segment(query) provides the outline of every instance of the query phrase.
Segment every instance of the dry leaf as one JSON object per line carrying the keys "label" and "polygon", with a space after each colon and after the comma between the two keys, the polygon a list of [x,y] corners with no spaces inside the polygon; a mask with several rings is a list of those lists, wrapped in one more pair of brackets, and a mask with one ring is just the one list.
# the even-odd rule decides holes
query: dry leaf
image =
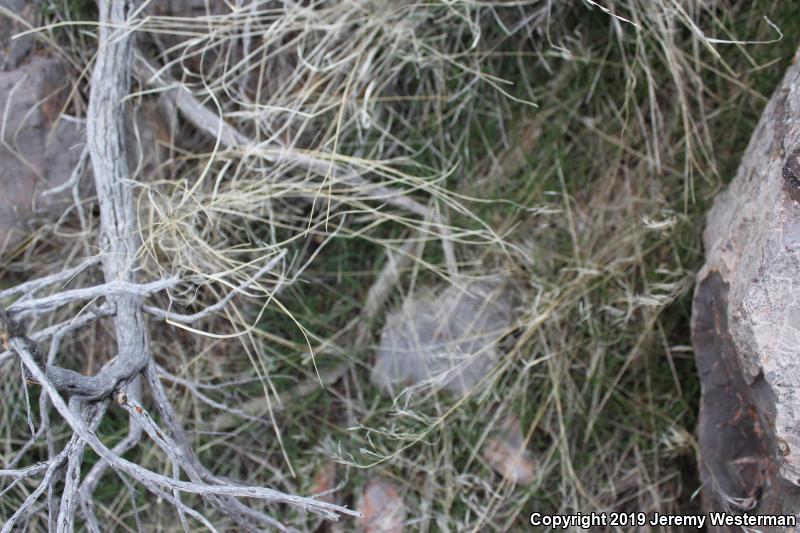
{"label": "dry leaf", "polygon": [[362,519],[363,526],[365,533],[402,533],[406,515],[406,509],[398,488],[394,483],[386,480],[372,480],[365,488],[364,493],[359,503],[359,511],[364,515]]}
{"label": "dry leaf", "polygon": [[530,453],[524,445],[524,437],[521,431],[519,421],[515,418],[509,418],[500,424],[500,430],[497,435],[488,439],[484,445],[483,457],[490,466],[507,480],[519,485],[529,485],[533,482],[535,473],[535,465]]}
{"label": "dry leaf", "polygon": [[376,362],[371,375],[372,382],[388,393],[393,394],[406,387],[425,383],[435,388],[444,388],[462,397],[476,387],[495,364],[497,358],[496,343],[508,332],[512,319],[510,281],[500,277],[475,281],[466,281],[437,292],[431,289],[406,299],[401,308],[388,316],[382,332]]}
{"label": "dry leaf", "polygon": [[330,503],[335,503],[331,491],[335,488],[336,480],[336,463],[326,463],[319,469],[315,475],[311,492],[318,500],[324,501]]}

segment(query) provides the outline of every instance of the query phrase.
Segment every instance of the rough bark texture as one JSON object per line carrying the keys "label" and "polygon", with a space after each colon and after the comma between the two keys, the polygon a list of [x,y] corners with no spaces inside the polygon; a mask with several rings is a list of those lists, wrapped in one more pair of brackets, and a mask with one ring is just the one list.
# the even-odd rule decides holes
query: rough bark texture
{"label": "rough bark texture", "polygon": [[[280,522],[239,498],[293,505],[333,520],[341,513],[360,517],[358,513],[340,506],[263,487],[240,484],[219,477],[202,465],[158,375],[150,350],[142,299],[155,289],[162,289],[180,281],[178,275],[150,284],[137,285],[137,254],[140,242],[133,193],[138,168],[129,163],[125,129],[125,100],[129,93],[134,23],[127,18],[137,11],[137,3],[130,0],[99,1],[98,49],[93,66],[86,122],[87,152],[92,164],[100,220],[98,254],[107,283],[36,297],[34,292],[68,279],[78,266],[1,291],[0,300],[12,295],[25,295],[5,309],[0,308],[0,344],[20,357],[28,381],[37,384],[75,434],[61,453],[51,452],[46,467],[15,469],[13,464],[0,471],[0,476],[22,479],[44,471],[44,479],[0,528],[0,533],[10,532],[37,504],[37,500],[47,491],[50,530],[63,533],[74,531],[76,504],[80,502],[88,531],[101,531],[92,500],[94,489],[108,467],[147,488],[153,495],[174,505],[184,530],[189,531],[188,516],[212,531],[217,530],[201,512],[181,502],[180,492],[197,494],[236,524],[235,531],[259,531],[265,527],[288,531]],[[85,376],[54,365],[61,338],[74,328],[105,316],[112,316],[118,353],[95,376]],[[30,338],[20,320],[29,315],[38,317],[68,303],[102,297],[107,301],[93,311],[85,307],[75,319],[53,331],[48,355],[37,344],[45,330],[32,333]],[[221,309],[233,297],[278,264],[287,252],[281,250],[252,278],[237,287],[219,301],[192,315],[182,315],[150,307],[149,313],[175,322],[192,323]],[[147,469],[120,457],[146,435],[172,463],[172,477]],[[130,415],[129,436],[110,450],[96,432],[113,398]],[[165,430],[140,402],[143,380],[149,385],[149,392]],[[101,458],[81,482],[84,453],[87,445]],[[66,469],[61,497],[56,516],[55,494],[60,472]],[[29,442],[33,444],[41,435],[52,430],[44,420]],[[99,262],[93,258],[84,261],[84,267]],[[41,413],[47,413],[47,404],[41,404]]]}
{"label": "rough bark texture", "polygon": [[704,239],[708,260],[698,276],[693,311],[693,336],[702,388],[699,432],[705,505],[711,509],[754,514],[800,514],[800,359],[797,354],[800,341],[800,152],[800,67],[796,58],[767,106],[730,187],[717,198],[709,214]]}

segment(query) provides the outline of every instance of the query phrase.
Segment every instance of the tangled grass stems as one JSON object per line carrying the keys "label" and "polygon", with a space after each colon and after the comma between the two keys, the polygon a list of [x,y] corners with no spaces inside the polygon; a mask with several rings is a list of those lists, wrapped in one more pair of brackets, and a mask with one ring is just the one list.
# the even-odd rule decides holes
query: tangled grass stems
{"label": "tangled grass stems", "polygon": [[[208,472],[295,494],[314,494],[315,473],[333,460],[348,474],[336,503],[354,505],[361,487],[375,475],[394,480],[414,515],[407,526],[424,530],[514,530],[531,508],[563,512],[612,509],[673,511],[690,506],[693,393],[683,301],[698,253],[695,227],[704,203],[726,178],[725,160],[736,150],[721,150],[727,98],[748,103],[754,114],[762,98],[748,74],[763,68],[755,50],[738,41],[770,41],[775,31],[766,23],[752,39],[736,21],[758,20],[770,6],[732,9],[726,2],[613,0],[600,9],[570,2],[243,2],[212,6],[199,17],[179,16],[154,2],[125,22],[147,67],[124,101],[132,110],[156,109],[152,146],[138,125],[139,152],[156,155],[135,165],[136,274],[142,279],[180,278],[168,295],[153,295],[147,305],[199,318],[190,330],[154,323],[149,338],[159,368],[151,367],[151,398],[136,399],[143,408],[160,392],[158,373],[170,386],[164,391],[187,427],[184,437]],[[513,324],[496,348],[502,357],[470,395],[459,399],[435,390],[436,377],[389,399],[368,382],[373,335],[361,325],[366,300],[372,328],[381,326],[381,307],[431,286],[479,276],[488,271],[509,273],[524,288]],[[157,502],[108,478],[82,508],[100,524],[167,530],[185,520],[231,528],[232,518],[168,487],[157,488]],[[93,193],[81,190],[77,205],[9,260],[6,273],[49,274],[90,255],[85,246],[99,230]],[[82,117],[98,25],[57,9],[38,34],[73,65],[74,87],[64,111]],[[525,487],[501,478],[482,451],[507,418],[519,419],[524,444],[535,456],[535,479]],[[62,340],[58,359],[92,373],[113,355],[106,323],[95,321]],[[3,457],[11,457],[27,440],[24,409],[3,409]],[[249,510],[299,529],[314,530],[319,521],[289,508],[253,502]],[[132,446],[127,451],[143,469],[172,473],[170,450]],[[128,449],[129,419],[111,410],[97,432]],[[51,457],[69,433],[54,419],[48,442],[31,445],[26,457]],[[7,517],[31,494],[25,481],[14,482],[0,503]],[[368,291],[383,259],[406,257],[384,276],[396,289]],[[267,279],[259,271],[280,250],[288,250],[286,263]],[[70,306],[39,320],[50,324],[68,320],[77,308]],[[98,284],[92,272],[80,272],[71,284]],[[2,383],[6,398],[21,394],[19,382]],[[169,425],[170,412],[153,410],[152,423]],[[29,527],[43,525],[44,517],[28,515]]]}

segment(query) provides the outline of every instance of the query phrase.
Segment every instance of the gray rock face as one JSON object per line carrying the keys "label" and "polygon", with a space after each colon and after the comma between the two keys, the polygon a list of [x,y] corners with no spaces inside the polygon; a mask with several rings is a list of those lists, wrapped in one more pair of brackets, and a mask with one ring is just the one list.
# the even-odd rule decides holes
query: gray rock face
{"label": "gray rock face", "polygon": [[80,158],[83,142],[82,125],[58,119],[68,88],[64,83],[64,73],[58,61],[51,58],[33,56],[17,68],[0,73],[0,102],[4,103],[3,112],[2,143],[0,147],[0,164],[3,169],[0,180],[0,251],[13,245],[30,231],[29,225],[35,213],[65,201],[65,196],[45,198],[42,193],[67,181]]}
{"label": "gray rock face", "polygon": [[[15,68],[32,52],[35,44],[33,36],[27,36],[11,40],[14,35],[27,29],[25,25],[18,20],[0,14],[0,70],[4,71]],[[29,0],[0,0],[0,7],[31,23],[34,27],[39,24],[39,12],[40,6]]]}
{"label": "gray rock face", "polygon": [[27,29],[21,18],[36,26],[41,22],[40,3],[23,0],[0,0],[0,7],[14,14],[18,19],[0,15],[0,130],[0,255],[17,245],[32,229],[39,215],[57,213],[56,207],[65,208],[68,194],[44,196],[43,192],[67,181],[80,157],[83,139],[82,125],[58,119],[69,90],[64,70],[58,60],[44,55],[37,49],[33,35],[12,39],[14,35]]}
{"label": "gray rock face", "polygon": [[[61,114],[71,88],[71,82],[62,63],[46,49],[38,48],[32,36],[11,39],[14,35],[28,28],[18,19],[0,15],[0,170],[0,257],[17,246],[43,222],[55,220],[73,202],[70,189],[49,196],[43,193],[64,183],[70,178],[80,159],[85,143],[84,124]],[[158,167],[158,132],[165,129],[154,103],[131,109],[126,140],[129,146],[129,167],[138,179],[143,179]],[[0,0],[0,7],[36,26],[41,22],[41,3],[24,0]],[[89,194],[91,168],[86,164],[82,190]],[[160,137],[170,137],[167,132]]]}
{"label": "gray rock face", "polygon": [[800,157],[800,64],[795,61],[767,106],[730,187],[717,198],[709,214],[703,239],[708,259],[698,276],[693,311],[693,336],[702,389],[699,432],[705,505],[714,508],[761,514],[778,513],[800,514]]}

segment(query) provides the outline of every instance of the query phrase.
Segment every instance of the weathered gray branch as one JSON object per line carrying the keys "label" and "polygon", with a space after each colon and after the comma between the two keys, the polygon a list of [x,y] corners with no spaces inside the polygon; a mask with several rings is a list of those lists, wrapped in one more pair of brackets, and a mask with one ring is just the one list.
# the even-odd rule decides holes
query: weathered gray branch
{"label": "weathered gray branch", "polygon": [[159,291],[172,287],[178,283],[179,279],[175,276],[169,278],[144,284],[139,284],[118,280],[95,286],[75,289],[64,291],[45,297],[18,301],[7,308],[9,314],[18,319],[27,316],[44,314],[64,305],[83,300],[89,300],[101,297],[111,299],[122,296],[126,296],[142,298]]}
{"label": "weathered gray branch", "polygon": [[44,478],[34,491],[29,495],[23,503],[7,521],[0,530],[0,533],[6,533],[10,532],[16,523],[26,512],[51,485],[58,470],[67,459],[69,453],[72,448],[77,442],[78,438],[74,435],[65,448],[55,457],[48,462]]}
{"label": "weathered gray branch", "polygon": [[[45,490],[51,490],[56,480],[56,475],[66,462],[75,454],[77,449],[84,446],[77,435],[74,435],[60,453],[45,463],[45,475],[42,481],[10,518],[6,522],[0,532],[1,533],[6,533],[10,532],[16,523],[36,502]],[[90,432],[95,430],[102,418],[98,416],[90,417],[90,427],[86,430]],[[38,468],[42,465],[37,465],[33,468]]]}
{"label": "weathered gray branch", "polygon": [[[182,503],[180,492],[197,494],[245,530],[256,531],[266,527],[288,530],[282,523],[239,500],[246,498],[291,505],[333,520],[341,514],[360,516],[358,512],[320,500],[287,494],[273,489],[245,485],[220,478],[201,464],[157,375],[150,347],[142,299],[153,293],[176,285],[178,276],[140,285],[137,279],[137,253],[140,243],[126,153],[122,106],[129,92],[132,32],[127,17],[136,9],[132,0],[104,0],[99,2],[98,49],[91,78],[87,124],[87,154],[91,161],[100,213],[100,255],[70,269],[0,292],[0,299],[24,295],[7,310],[0,307],[0,341],[20,358],[27,379],[42,386],[40,405],[42,424],[31,442],[45,434],[51,459],[42,465],[0,471],[0,476],[13,477],[12,486],[22,480],[44,472],[42,481],[2,528],[3,533],[38,506],[37,500],[48,491],[49,528],[61,533],[71,533],[74,528],[75,501],[80,502],[89,531],[101,530],[91,501],[94,490],[106,469],[112,468],[132,491],[131,479],[174,505],[185,530],[189,529],[188,517],[192,517],[213,531],[213,526],[202,514]],[[102,317],[112,317],[117,355],[94,376],[85,376],[54,364],[65,335]],[[216,303],[195,314],[183,315],[148,306],[147,311],[169,321],[191,323],[219,311],[283,259],[287,250],[281,250],[260,270]],[[103,297],[107,302],[84,311],[80,317],[28,335],[19,318],[42,315],[64,305]],[[130,430],[128,436],[111,450],[94,434],[115,392],[117,402],[129,412]],[[173,464],[172,476],[156,473],[121,457],[147,433]],[[65,281],[100,259],[105,283],[90,287],[71,289],[36,298],[35,292]],[[74,433],[64,450],[56,452],[47,414],[49,401]],[[141,378],[147,379],[163,429],[141,404]],[[80,475],[86,445],[101,458],[82,481]],[[66,470],[60,505],[56,505],[55,489],[62,471]],[[248,139],[233,134],[220,140],[230,146]],[[37,341],[52,338],[47,358]],[[79,166],[68,184],[75,187],[83,169]],[[178,96],[176,106],[187,106],[187,98]],[[2,352],[0,363],[8,356]]]}
{"label": "weathered gray branch", "polygon": [[[74,506],[80,482],[80,473],[86,446],[86,442],[81,440],[68,452],[67,468],[64,480],[64,485],[58,517],[56,523],[56,533],[71,533],[74,529]],[[82,407],[78,402],[74,402],[72,409],[76,414],[80,413],[83,420],[89,422],[89,427],[96,428],[106,411],[109,402],[107,400]]]}
{"label": "weathered gray branch", "polygon": [[[52,338],[54,342],[58,344],[63,337],[70,332],[82,328],[92,322],[113,315],[114,310],[108,303],[100,307],[91,307],[87,309],[81,314],[69,320],[43,329],[30,334],[29,339],[35,343],[39,343]],[[0,365],[13,356],[13,352],[9,350],[0,353]]]}
{"label": "weathered gray branch", "polygon": [[210,316],[222,309],[229,303],[232,298],[246,290],[265,274],[273,269],[283,258],[286,254],[287,250],[283,249],[264,266],[256,272],[253,276],[229,292],[226,296],[216,303],[206,307],[201,311],[189,315],[166,311],[153,306],[143,306],[144,311],[148,313],[171,322],[186,323],[192,323],[208,316]]}
{"label": "weathered gray branch", "polygon": [[[108,462],[101,460],[96,463],[83,479],[78,490],[78,496],[81,508],[85,518],[87,528],[93,533],[100,533],[101,529],[94,510],[93,495],[99,481],[110,466]],[[129,429],[127,435],[110,450],[115,456],[122,456],[139,443],[142,436],[142,430],[140,425],[132,419],[129,419]],[[124,394],[138,402],[142,396],[141,376],[136,376],[128,385]]]}
{"label": "weathered gray branch", "polygon": [[[85,376],[75,371],[50,364],[37,344],[25,335],[23,327],[8,315],[8,313],[0,306],[0,335],[3,339],[4,344],[14,341],[31,353],[39,368],[43,369],[50,380],[58,390],[67,392],[72,395],[79,395],[87,400],[101,399],[110,395],[119,383],[129,379],[141,369],[136,367],[134,361],[116,359],[104,367],[94,376]],[[55,347],[60,343],[60,338],[69,328],[74,326],[66,325],[54,339]]]}
{"label": "weathered gray branch", "polygon": [[63,398],[35,362],[33,356],[19,339],[11,339],[12,347],[30,372],[40,383],[51,399],[55,408],[77,436],[84,440],[99,456],[117,470],[128,475],[147,486],[156,485],[169,490],[177,489],[183,492],[193,493],[205,496],[214,495],[253,498],[273,502],[290,504],[321,515],[330,519],[337,519],[340,513],[357,517],[361,516],[359,512],[344,507],[310,498],[287,494],[273,489],[259,487],[238,485],[231,483],[200,483],[177,480],[151,471],[114,454],[104,445],[94,433],[87,428],[81,419],[72,412]]}
{"label": "weathered gray branch", "polygon": [[100,257],[91,257],[83,261],[77,265],[57,273],[28,281],[0,291],[0,301],[22,294],[29,295],[48,286],[65,281],[71,278],[84,270],[100,261]]}
{"label": "weathered gray branch", "polygon": [[[99,45],[91,78],[89,104],[87,114],[87,142],[92,163],[96,190],[100,210],[102,261],[106,282],[119,281],[136,284],[136,254],[139,246],[132,188],[129,179],[123,119],[123,101],[129,92],[131,57],[131,33],[127,26],[128,9],[134,9],[130,2],[123,0],[107,0],[99,2]],[[116,379],[128,379],[140,371],[151,357],[146,326],[141,306],[141,297],[133,294],[117,294],[107,299],[115,306],[114,329],[118,354],[101,372]],[[116,383],[109,388],[105,387],[103,392],[110,393]]]}
{"label": "weathered gray branch", "polygon": [[[213,483],[228,483],[216,477],[201,464],[190,444],[187,436],[180,423],[163,386],[160,381],[155,363],[151,361],[145,369],[145,375],[157,407],[174,441],[181,451],[181,456],[185,463],[181,465],[193,481],[197,481]],[[255,529],[250,524],[248,518],[283,531],[287,530],[286,526],[269,516],[251,509],[235,499],[230,497],[222,498],[214,497],[209,500],[215,507],[230,517],[242,527],[249,529]]]}

